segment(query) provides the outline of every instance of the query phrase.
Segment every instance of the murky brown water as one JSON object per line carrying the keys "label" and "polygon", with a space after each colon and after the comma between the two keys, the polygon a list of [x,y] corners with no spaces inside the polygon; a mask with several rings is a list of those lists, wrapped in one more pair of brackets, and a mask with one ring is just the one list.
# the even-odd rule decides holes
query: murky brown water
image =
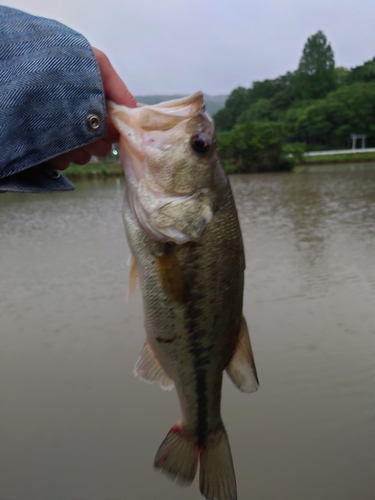
{"label": "murky brown water", "polygon": [[[0,500],[186,500],[201,499],[196,481],[190,489],[180,488],[152,469],[154,455],[169,428],[178,420],[178,407],[175,392],[168,393],[134,379],[132,369],[144,340],[140,291],[126,304],[128,250],[120,216],[123,186],[120,181],[77,183],[77,191],[64,195],[0,195],[0,351]],[[246,247],[247,267],[244,311],[249,324],[262,386],[255,395],[240,394],[227,379],[224,384],[223,415],[230,439],[237,477],[240,500],[374,500],[375,491],[375,169],[368,166],[342,171],[338,168],[289,174],[232,177]]]}

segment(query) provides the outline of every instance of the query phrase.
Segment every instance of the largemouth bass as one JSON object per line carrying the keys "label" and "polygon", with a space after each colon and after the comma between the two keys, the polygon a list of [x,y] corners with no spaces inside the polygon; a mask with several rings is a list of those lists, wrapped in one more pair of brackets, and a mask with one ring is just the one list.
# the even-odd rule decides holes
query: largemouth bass
{"label": "largemouth bass", "polygon": [[198,93],[186,98],[132,109],[109,102],[108,107],[112,119],[120,134],[120,153],[126,179],[126,188],[123,214],[126,232],[132,255],[130,274],[130,292],[138,276],[142,291],[147,339],[135,368],[135,374],[149,382],[159,382],[162,388],[176,388],[181,408],[181,419],[169,432],[156,454],[154,465],[182,483],[190,485],[200,464],[200,491],[207,499],[233,500],[237,498],[235,477],[228,439],[220,414],[222,378],[225,369],[240,391],[252,392],[258,389],[258,380],[249,336],[242,309],[245,259],[242,239],[237,213],[228,180],[220,163],[215,143],[215,132],[212,120],[205,111],[202,93]]}

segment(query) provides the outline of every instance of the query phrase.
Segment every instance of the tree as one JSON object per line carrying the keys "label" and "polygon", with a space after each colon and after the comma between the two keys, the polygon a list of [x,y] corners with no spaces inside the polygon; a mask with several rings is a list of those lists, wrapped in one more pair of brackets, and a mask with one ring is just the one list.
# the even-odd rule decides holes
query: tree
{"label": "tree", "polygon": [[375,57],[371,60],[366,62],[362,65],[351,69],[348,75],[345,83],[350,84],[348,85],[358,82],[364,82],[366,83],[371,82],[375,82]]}
{"label": "tree", "polygon": [[302,55],[296,75],[296,90],[299,96],[303,99],[317,99],[325,97],[328,93],[336,88],[336,81],[334,55],[331,46],[328,42],[326,37],[322,31],[318,31],[317,33],[309,37],[304,47]]}
{"label": "tree", "polygon": [[273,80],[267,79],[263,81],[254,81],[251,88],[249,90],[249,103],[252,104],[256,102],[261,99],[270,99],[277,93],[280,88],[279,81],[276,79]]}
{"label": "tree", "polygon": [[311,146],[321,146],[326,149],[347,147],[350,140],[350,133],[363,133],[368,135],[368,141],[372,143],[374,135],[375,111],[375,83],[363,83],[359,82],[352,85],[345,85],[332,92],[324,99],[316,100],[298,108],[291,108],[286,114],[286,126],[291,140],[305,142]]}
{"label": "tree", "polygon": [[217,135],[217,139],[220,156],[223,160],[227,170],[234,173],[263,172],[278,170],[290,170],[293,166],[293,160],[284,154],[283,147],[285,137],[282,124],[275,122],[260,122],[246,121],[242,123],[238,123],[228,132],[222,132]]}
{"label": "tree", "polygon": [[351,71],[344,67],[337,67],[335,68],[336,82],[338,86],[339,87],[343,85],[347,84],[348,77]]}
{"label": "tree", "polygon": [[278,84],[278,92],[273,96],[272,101],[272,105],[275,111],[283,111],[289,108],[293,103],[296,99],[295,84],[296,73],[288,72],[286,74],[279,77],[275,80]]}
{"label": "tree", "polygon": [[238,119],[238,123],[242,123],[246,121],[259,121],[257,122],[266,121],[275,121],[274,112],[272,105],[272,99],[258,99],[255,103],[250,106],[244,113],[242,113]]}
{"label": "tree", "polygon": [[227,100],[224,108],[220,109],[214,116],[215,124],[218,131],[227,131],[231,129],[235,124],[238,118],[248,106],[248,90],[243,87],[238,87],[232,91]]}

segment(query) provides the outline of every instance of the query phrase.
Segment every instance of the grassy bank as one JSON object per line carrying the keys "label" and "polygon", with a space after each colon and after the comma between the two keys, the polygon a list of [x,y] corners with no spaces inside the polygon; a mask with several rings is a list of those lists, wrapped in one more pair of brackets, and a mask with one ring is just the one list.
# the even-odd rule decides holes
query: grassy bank
{"label": "grassy bank", "polygon": [[[123,177],[123,171],[120,163],[116,162],[110,163],[90,163],[84,166],[74,165],[70,166],[66,173],[69,178],[95,178],[118,177]],[[309,157],[304,157],[304,162],[297,162],[296,166],[300,167],[307,166],[342,163],[368,162],[373,161],[375,162],[375,152],[368,153],[348,154],[336,155],[332,155]],[[227,173],[231,173],[231,169],[229,165],[226,165],[226,169]]]}
{"label": "grassy bank", "polygon": [[375,152],[370,152],[366,153],[361,153],[345,154],[333,155],[311,156],[304,157],[304,162],[298,162],[297,165],[301,165],[308,164],[310,165],[315,164],[321,164],[330,163],[328,164],[337,163],[347,163],[360,162],[375,161]]}
{"label": "grassy bank", "polygon": [[71,165],[66,172],[67,178],[101,178],[110,177],[123,176],[123,170],[121,165],[117,161],[112,163],[89,163],[85,165],[81,166],[77,165]]}

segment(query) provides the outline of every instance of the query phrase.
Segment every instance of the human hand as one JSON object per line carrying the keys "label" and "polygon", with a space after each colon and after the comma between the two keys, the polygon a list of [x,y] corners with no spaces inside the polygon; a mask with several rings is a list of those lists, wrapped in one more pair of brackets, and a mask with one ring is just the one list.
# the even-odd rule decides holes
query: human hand
{"label": "human hand", "polygon": [[[71,151],[65,153],[49,160],[48,163],[52,168],[59,170],[66,170],[72,162],[81,165],[88,163],[93,155],[98,156],[105,156],[111,152],[112,144],[119,141],[119,135],[107,114],[107,126],[108,132],[107,136],[103,138]],[[97,61],[103,84],[105,97],[112,100],[117,103],[130,107],[136,107],[136,103],[135,99],[128,89],[125,84],[114,69],[107,56],[100,49],[92,48]]]}

